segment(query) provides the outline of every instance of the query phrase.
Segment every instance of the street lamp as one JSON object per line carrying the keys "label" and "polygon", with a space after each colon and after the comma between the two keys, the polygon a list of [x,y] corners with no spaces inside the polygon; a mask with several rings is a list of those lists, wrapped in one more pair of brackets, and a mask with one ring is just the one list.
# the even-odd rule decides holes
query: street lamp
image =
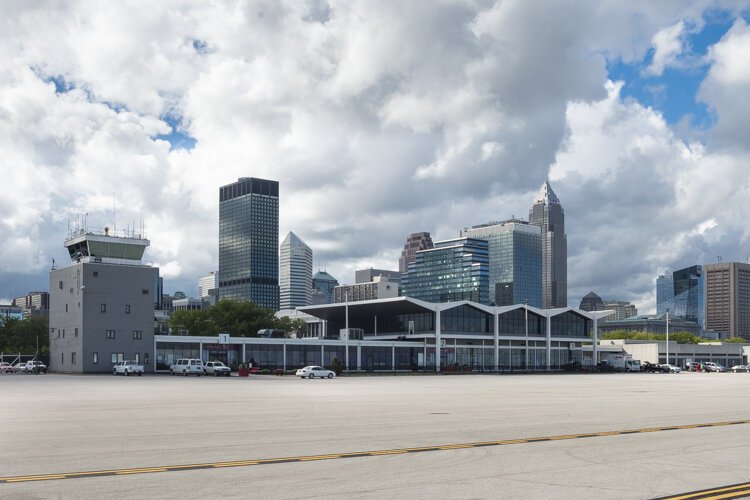
{"label": "street lamp", "polygon": [[524,300],[525,322],[525,363],[524,368],[528,370],[529,360],[529,350],[528,327],[528,300],[526,297]]}
{"label": "street lamp", "polygon": [[666,311],[666,363],[669,364],[669,343],[668,345],[669,339],[669,308],[667,308]]}

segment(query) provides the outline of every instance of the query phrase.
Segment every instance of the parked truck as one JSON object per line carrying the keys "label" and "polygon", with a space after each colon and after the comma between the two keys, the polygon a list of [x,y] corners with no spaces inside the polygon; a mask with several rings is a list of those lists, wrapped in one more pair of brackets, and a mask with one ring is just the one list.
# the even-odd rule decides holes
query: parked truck
{"label": "parked truck", "polygon": [[136,374],[140,376],[144,373],[144,369],[143,365],[139,364],[134,361],[128,360],[124,360],[116,363],[113,368],[113,375],[123,374],[127,376],[131,374]]}
{"label": "parked truck", "polygon": [[637,372],[641,371],[640,360],[633,360],[631,355],[620,353],[602,353],[600,358],[602,362],[606,362],[616,371]]}

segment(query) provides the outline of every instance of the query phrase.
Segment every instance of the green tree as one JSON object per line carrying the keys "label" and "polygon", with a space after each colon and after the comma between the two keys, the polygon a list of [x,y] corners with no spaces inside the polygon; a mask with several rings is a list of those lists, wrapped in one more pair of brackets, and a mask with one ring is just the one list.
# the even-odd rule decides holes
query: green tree
{"label": "green tree", "polygon": [[49,352],[49,323],[47,317],[32,317],[32,318],[20,320],[12,318],[0,319],[0,352],[29,354],[36,353],[38,338],[40,355],[47,355]]}
{"label": "green tree", "polygon": [[246,337],[256,337],[259,329],[274,328],[275,319],[273,311],[259,306],[253,302],[228,300],[220,300],[216,305],[206,309],[186,311],[175,311],[170,319],[170,326],[174,333],[185,331],[192,336],[215,336],[221,333],[228,333],[233,336]]}

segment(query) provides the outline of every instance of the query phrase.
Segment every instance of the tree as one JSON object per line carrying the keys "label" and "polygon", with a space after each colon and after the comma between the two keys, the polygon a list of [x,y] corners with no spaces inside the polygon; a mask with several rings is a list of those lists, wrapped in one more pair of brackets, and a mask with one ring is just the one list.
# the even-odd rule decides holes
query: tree
{"label": "tree", "polygon": [[170,319],[170,326],[175,333],[185,329],[190,336],[215,336],[221,333],[228,333],[233,336],[246,337],[256,337],[259,329],[274,328],[276,318],[272,310],[258,305],[249,301],[238,301],[223,299],[213,306],[204,310],[175,311]]}
{"label": "tree", "polygon": [[47,317],[38,316],[27,319],[20,320],[12,318],[0,319],[0,352],[29,354],[36,353],[37,349],[37,338],[39,342],[39,354],[44,355],[48,354],[49,350],[49,323]]}
{"label": "tree", "polygon": [[288,317],[283,317],[279,318],[275,318],[274,329],[285,330],[287,339],[294,336],[301,337],[307,330],[307,324],[304,320],[298,319],[292,319]]}

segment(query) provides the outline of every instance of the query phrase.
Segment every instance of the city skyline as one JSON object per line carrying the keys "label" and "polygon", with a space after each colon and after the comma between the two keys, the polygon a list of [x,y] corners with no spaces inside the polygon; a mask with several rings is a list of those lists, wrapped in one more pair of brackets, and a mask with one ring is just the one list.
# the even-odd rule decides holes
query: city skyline
{"label": "city skyline", "polygon": [[6,6],[0,101],[0,142],[8,190],[2,202],[0,273],[0,298],[4,301],[44,287],[52,259],[63,261],[65,222],[85,213],[98,226],[127,226],[142,219],[152,243],[146,258],[160,268],[167,292],[192,290],[197,278],[218,267],[216,188],[246,175],[276,179],[284,188],[278,223],[281,235],[293,229],[315,252],[314,270],[322,266],[345,283],[362,267],[394,269],[407,234],[428,230],[436,241],[454,238],[459,228],[525,214],[540,182],[548,178],[565,206],[568,246],[568,304],[574,304],[590,290],[631,301],[646,313],[655,308],[654,278],[667,270],[724,261],[746,261],[750,234],[743,225],[750,213],[743,201],[750,187],[744,171],[749,153],[746,126],[750,41],[747,3],[683,3],[664,5],[603,5],[593,10],[582,3],[388,4],[374,12],[365,5],[320,3],[153,6],[148,15],[125,4],[106,8],[78,2],[36,9],[22,3]]}

